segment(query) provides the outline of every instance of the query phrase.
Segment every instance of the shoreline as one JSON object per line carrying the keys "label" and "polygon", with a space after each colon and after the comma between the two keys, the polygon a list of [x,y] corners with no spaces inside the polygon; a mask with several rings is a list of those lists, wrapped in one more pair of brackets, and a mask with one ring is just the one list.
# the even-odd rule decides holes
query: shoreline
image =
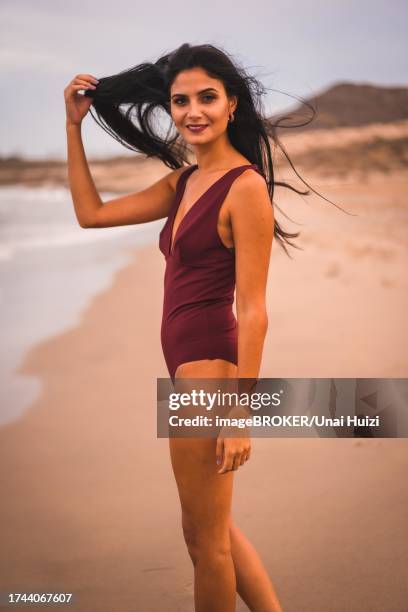
{"label": "shoreline", "polygon": [[[77,323],[69,325],[30,348],[15,373],[43,378],[49,372],[43,367],[48,363],[51,368],[55,365],[51,359],[47,363],[47,358],[53,351],[55,346],[71,340],[74,344],[74,354],[82,358],[86,357],[82,351],[89,351],[89,357],[96,356],[96,362],[104,358],[109,359],[109,345],[103,339],[97,338],[104,350],[104,355],[90,347],[75,346],[76,339],[82,337],[81,330],[88,325],[95,326],[98,330],[111,331],[115,350],[120,342],[124,349],[124,355],[137,354],[140,348],[135,340],[143,333],[152,313],[160,323],[161,307],[160,299],[149,305],[143,290],[148,288],[161,265],[160,254],[156,245],[149,244],[123,250],[123,257],[128,257],[128,261],[111,273],[108,285],[96,291],[88,300],[87,306],[81,309]],[[112,301],[120,307],[116,310],[111,309],[112,319],[107,326],[103,324],[106,317],[105,305]],[[134,344],[129,346],[124,327],[131,321],[135,333],[130,334]],[[159,326],[151,324],[152,337],[160,342]],[[142,311],[137,322],[130,313],[135,306]],[[161,356],[161,346],[152,341],[158,362]],[[143,373],[143,363],[140,359],[137,365]],[[89,321],[95,313],[95,321]],[[135,278],[135,284],[132,289],[132,282]],[[162,367],[161,376],[165,375]],[[152,273],[149,280],[149,269]],[[166,367],[163,360],[162,366]]]}

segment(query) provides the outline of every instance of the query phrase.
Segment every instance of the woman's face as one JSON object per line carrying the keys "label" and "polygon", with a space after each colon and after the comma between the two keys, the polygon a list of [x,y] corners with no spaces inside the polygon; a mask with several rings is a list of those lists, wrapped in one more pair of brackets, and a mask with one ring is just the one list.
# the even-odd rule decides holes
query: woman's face
{"label": "woman's face", "polygon": [[[230,113],[235,111],[237,101],[236,97],[228,98],[222,81],[211,77],[201,68],[192,68],[179,73],[173,82],[170,91],[171,114],[177,130],[187,142],[193,145],[198,145],[210,142],[224,133],[227,128]],[[188,127],[192,125],[207,126],[202,129],[194,131]]]}

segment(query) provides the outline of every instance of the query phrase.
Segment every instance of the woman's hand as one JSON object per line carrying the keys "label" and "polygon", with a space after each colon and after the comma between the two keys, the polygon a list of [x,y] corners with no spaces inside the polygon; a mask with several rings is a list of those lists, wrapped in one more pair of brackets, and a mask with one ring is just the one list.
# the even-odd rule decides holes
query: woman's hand
{"label": "woman's hand", "polygon": [[223,456],[223,462],[219,471],[218,474],[222,474],[232,470],[236,470],[246,462],[250,458],[251,448],[250,439],[246,437],[244,438],[224,438],[218,437],[217,442],[217,463],[220,464]]}
{"label": "woman's hand", "polygon": [[[222,474],[232,470],[236,470],[246,462],[250,458],[251,452],[251,442],[249,434],[250,430],[248,426],[241,428],[233,426],[222,426],[217,439],[216,450],[216,456],[217,464],[223,463],[217,474]],[[228,418],[248,418],[249,414],[244,410],[234,409],[228,413]]]}
{"label": "woman's hand", "polygon": [[64,96],[66,107],[66,115],[67,123],[76,125],[80,125],[83,119],[87,113],[94,98],[77,93],[80,90],[95,89],[99,81],[91,75],[87,74],[79,74],[72,80],[64,90]]}

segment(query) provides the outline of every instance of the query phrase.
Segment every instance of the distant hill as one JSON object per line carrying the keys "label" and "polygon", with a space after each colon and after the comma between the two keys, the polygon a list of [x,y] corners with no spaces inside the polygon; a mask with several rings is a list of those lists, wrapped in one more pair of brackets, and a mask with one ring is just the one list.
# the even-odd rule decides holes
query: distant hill
{"label": "distant hill", "polygon": [[[408,87],[382,87],[375,85],[343,82],[335,85],[311,98],[304,99],[313,106],[317,112],[314,121],[303,127],[296,128],[296,132],[302,131],[343,127],[358,127],[374,123],[388,123],[408,119]],[[304,122],[311,118],[313,112],[302,103],[290,110],[271,116],[270,121],[275,122],[280,116],[291,116],[282,123],[286,125],[293,125]]]}

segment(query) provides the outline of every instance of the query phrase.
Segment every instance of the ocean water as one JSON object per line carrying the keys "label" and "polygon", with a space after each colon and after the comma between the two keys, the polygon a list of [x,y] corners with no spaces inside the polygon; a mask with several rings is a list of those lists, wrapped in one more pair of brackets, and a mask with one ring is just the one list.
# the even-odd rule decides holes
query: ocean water
{"label": "ocean water", "polygon": [[[79,226],[75,215],[70,192],[64,188],[32,188],[14,186],[0,188],[0,311],[1,333],[0,372],[0,426],[20,418],[41,391],[39,378],[19,375],[16,371],[26,351],[35,344],[79,323],[81,313],[93,296],[109,287],[115,272],[126,265],[137,248],[149,244],[157,243],[164,220],[138,225],[107,228],[84,229]],[[100,193],[104,202],[118,194]]]}

